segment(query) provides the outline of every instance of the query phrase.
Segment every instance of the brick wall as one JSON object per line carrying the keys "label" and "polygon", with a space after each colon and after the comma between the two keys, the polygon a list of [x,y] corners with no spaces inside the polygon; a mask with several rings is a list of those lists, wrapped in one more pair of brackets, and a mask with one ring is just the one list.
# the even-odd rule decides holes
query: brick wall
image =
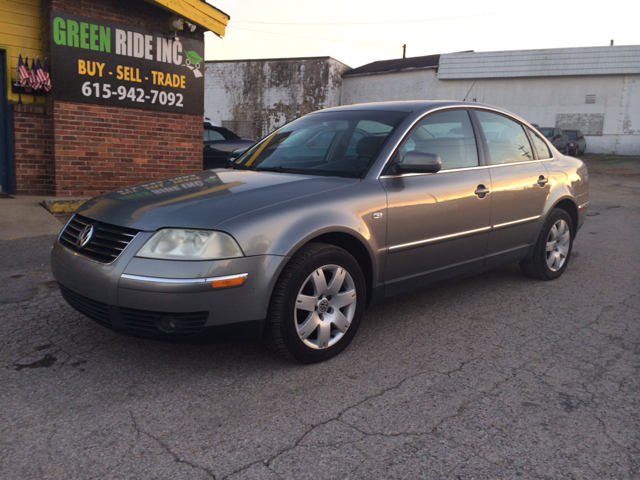
{"label": "brick wall", "polygon": [[124,186],[202,169],[202,116],[70,102],[56,101],[54,107],[55,171],[55,196],[92,196]]}
{"label": "brick wall", "polygon": [[[70,196],[91,196],[131,184],[194,171],[202,169],[202,116],[53,100],[48,93],[49,101],[45,107],[29,106],[14,106],[16,189],[18,194]],[[50,55],[50,9],[156,31],[167,31],[171,13],[148,3],[136,0],[43,0],[41,5],[43,22],[43,52]],[[202,28],[193,33],[182,31],[180,35],[203,39]]]}
{"label": "brick wall", "polygon": [[14,136],[15,142],[14,147],[15,161],[16,193],[26,195],[50,195],[54,194],[53,175],[54,169],[53,146],[53,127],[52,118],[49,114],[52,104],[42,105],[23,105],[13,104]]}

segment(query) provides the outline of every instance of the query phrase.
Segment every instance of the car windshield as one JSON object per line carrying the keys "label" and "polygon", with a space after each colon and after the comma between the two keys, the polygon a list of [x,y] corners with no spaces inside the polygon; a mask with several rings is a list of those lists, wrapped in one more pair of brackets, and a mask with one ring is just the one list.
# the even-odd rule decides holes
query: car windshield
{"label": "car windshield", "polygon": [[554,130],[553,128],[539,128],[538,130],[546,137],[550,138],[553,136]]}
{"label": "car windshield", "polygon": [[343,111],[323,112],[305,116],[286,125],[271,134],[245,152],[231,167],[280,172],[330,176],[359,177],[365,172],[392,131],[409,114],[402,112],[365,110],[367,111]]}
{"label": "car windshield", "polygon": [[564,131],[568,138],[572,139],[576,139],[577,137],[577,132],[575,131],[568,131],[566,130]]}

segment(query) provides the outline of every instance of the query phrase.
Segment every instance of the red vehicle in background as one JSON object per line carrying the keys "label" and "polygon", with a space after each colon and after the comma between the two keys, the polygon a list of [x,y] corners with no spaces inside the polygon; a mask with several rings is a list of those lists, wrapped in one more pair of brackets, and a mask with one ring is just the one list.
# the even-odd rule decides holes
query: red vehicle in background
{"label": "red vehicle in background", "polygon": [[568,149],[568,153],[571,155],[578,156],[584,154],[586,149],[586,140],[583,134],[580,130],[563,130],[569,140]]}

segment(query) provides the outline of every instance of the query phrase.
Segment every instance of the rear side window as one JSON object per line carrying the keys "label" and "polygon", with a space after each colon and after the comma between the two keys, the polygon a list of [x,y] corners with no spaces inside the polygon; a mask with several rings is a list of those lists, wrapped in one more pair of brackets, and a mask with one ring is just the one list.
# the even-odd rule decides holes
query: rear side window
{"label": "rear side window", "polygon": [[476,113],[488,145],[490,158],[489,164],[500,164],[521,162],[534,160],[530,143],[521,125],[501,115],[496,114],[483,111],[476,111]]}
{"label": "rear side window", "polygon": [[528,129],[539,159],[547,159],[551,158],[551,155],[547,145],[540,137],[540,136],[530,129]]}
{"label": "rear side window", "polygon": [[204,129],[204,141],[217,141],[224,140],[224,136],[220,133],[214,130],[212,130]]}
{"label": "rear side window", "polygon": [[427,116],[420,121],[405,138],[400,146],[400,158],[409,151],[418,151],[435,154],[441,158],[443,170],[478,166],[478,156],[475,138],[468,112],[464,110],[449,110],[451,111],[438,112]]}

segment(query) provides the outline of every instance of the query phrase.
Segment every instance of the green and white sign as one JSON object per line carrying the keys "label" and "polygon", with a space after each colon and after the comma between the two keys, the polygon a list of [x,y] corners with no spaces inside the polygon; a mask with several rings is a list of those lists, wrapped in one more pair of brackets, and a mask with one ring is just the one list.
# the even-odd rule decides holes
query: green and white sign
{"label": "green and white sign", "polygon": [[204,111],[204,42],[187,38],[175,39],[171,31],[163,34],[120,24],[52,11],[51,15],[52,29],[52,51],[51,74],[54,99],[202,115]]}

